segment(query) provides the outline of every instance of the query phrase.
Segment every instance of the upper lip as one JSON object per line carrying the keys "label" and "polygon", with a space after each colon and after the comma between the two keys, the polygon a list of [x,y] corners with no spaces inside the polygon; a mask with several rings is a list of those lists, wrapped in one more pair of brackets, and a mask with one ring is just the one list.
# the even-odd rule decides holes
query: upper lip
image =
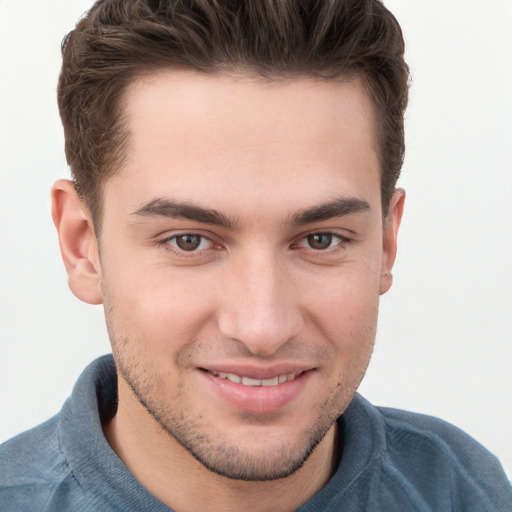
{"label": "upper lip", "polygon": [[314,367],[302,364],[298,364],[282,363],[264,367],[262,366],[250,365],[230,364],[227,363],[223,364],[209,364],[206,366],[200,366],[200,369],[216,372],[232,374],[239,376],[249,377],[249,378],[262,380],[274,378],[283,375],[287,375],[293,373],[297,375],[306,371],[313,369]]}

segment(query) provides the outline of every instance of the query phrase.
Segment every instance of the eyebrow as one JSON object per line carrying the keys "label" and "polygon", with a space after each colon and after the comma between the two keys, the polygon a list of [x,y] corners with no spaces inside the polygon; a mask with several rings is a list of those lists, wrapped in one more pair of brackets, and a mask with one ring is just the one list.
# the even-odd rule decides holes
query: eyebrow
{"label": "eyebrow", "polygon": [[302,210],[293,215],[289,221],[291,225],[302,226],[308,224],[327,220],[338,217],[341,217],[371,210],[368,201],[357,198],[349,197],[351,198],[340,198],[333,201]]}
{"label": "eyebrow", "polygon": [[[150,201],[131,214],[142,217],[161,217],[185,219],[201,223],[219,226],[232,230],[236,229],[239,224],[234,218],[230,218],[214,209],[209,209],[183,202],[179,202],[169,199],[158,198]],[[287,223],[293,226],[300,226],[370,210],[369,202],[358,198],[340,198],[329,202],[301,210],[290,217]]]}
{"label": "eyebrow", "polygon": [[161,217],[185,219],[201,223],[214,225],[224,227],[231,230],[237,227],[237,221],[228,217],[214,209],[209,209],[197,206],[184,202],[177,202],[169,199],[157,198],[144,205],[139,209],[131,214],[143,217]]}

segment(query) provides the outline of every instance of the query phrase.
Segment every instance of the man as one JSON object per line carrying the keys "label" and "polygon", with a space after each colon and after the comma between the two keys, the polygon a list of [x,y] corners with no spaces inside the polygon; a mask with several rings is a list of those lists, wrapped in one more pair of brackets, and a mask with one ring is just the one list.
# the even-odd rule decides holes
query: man
{"label": "man", "polygon": [[408,76],[399,24],[380,2],[165,1],[99,1],[66,40],[58,100],[66,134],[66,151],[75,182],[58,181],[53,188],[53,214],[71,290],[86,303],[103,304],[114,357],[101,358],[86,369],[60,415],[2,447],[0,510],[403,510],[511,510],[512,493],[498,462],[471,438],[439,420],[372,406],[355,393],[369,361],[375,336],[379,296],[389,290],[405,193],[395,187],[403,157],[403,115],[407,100]]}

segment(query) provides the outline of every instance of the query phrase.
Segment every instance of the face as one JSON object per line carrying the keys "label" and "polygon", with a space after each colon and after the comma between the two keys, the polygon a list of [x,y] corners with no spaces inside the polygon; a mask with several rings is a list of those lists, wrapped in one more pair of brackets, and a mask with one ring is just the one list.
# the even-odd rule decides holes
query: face
{"label": "face", "polygon": [[394,259],[394,235],[383,231],[378,158],[375,149],[373,109],[359,81],[341,83],[305,80],[266,82],[246,77],[204,76],[192,73],[171,72],[149,77],[132,85],[125,100],[129,137],[127,163],[104,187],[104,209],[99,262],[102,297],[121,384],[132,392],[120,398],[120,406],[152,416],[164,430],[207,468],[234,479],[263,480],[289,476],[304,463],[316,445],[326,436],[353,396],[365,372],[374,344],[379,296],[389,285],[382,276]]}

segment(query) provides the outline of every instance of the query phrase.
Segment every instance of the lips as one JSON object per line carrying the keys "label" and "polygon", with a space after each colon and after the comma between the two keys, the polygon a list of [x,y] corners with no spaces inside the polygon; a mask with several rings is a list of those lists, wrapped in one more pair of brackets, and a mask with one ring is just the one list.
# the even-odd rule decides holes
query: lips
{"label": "lips", "polygon": [[209,369],[202,368],[200,373],[206,381],[206,389],[213,391],[212,400],[237,411],[264,414],[282,411],[300,401],[301,395],[305,393],[309,382],[315,372],[314,370],[296,366],[287,365],[279,368],[241,368],[228,367]]}
{"label": "lips", "polygon": [[241,384],[245,386],[250,386],[254,387],[263,386],[267,387],[285,383],[295,379],[297,374],[296,372],[287,373],[269,378],[263,379],[252,378],[247,376],[231,373],[221,372],[214,370],[208,370],[208,372],[216,377],[229,380],[229,381],[237,384]]}

